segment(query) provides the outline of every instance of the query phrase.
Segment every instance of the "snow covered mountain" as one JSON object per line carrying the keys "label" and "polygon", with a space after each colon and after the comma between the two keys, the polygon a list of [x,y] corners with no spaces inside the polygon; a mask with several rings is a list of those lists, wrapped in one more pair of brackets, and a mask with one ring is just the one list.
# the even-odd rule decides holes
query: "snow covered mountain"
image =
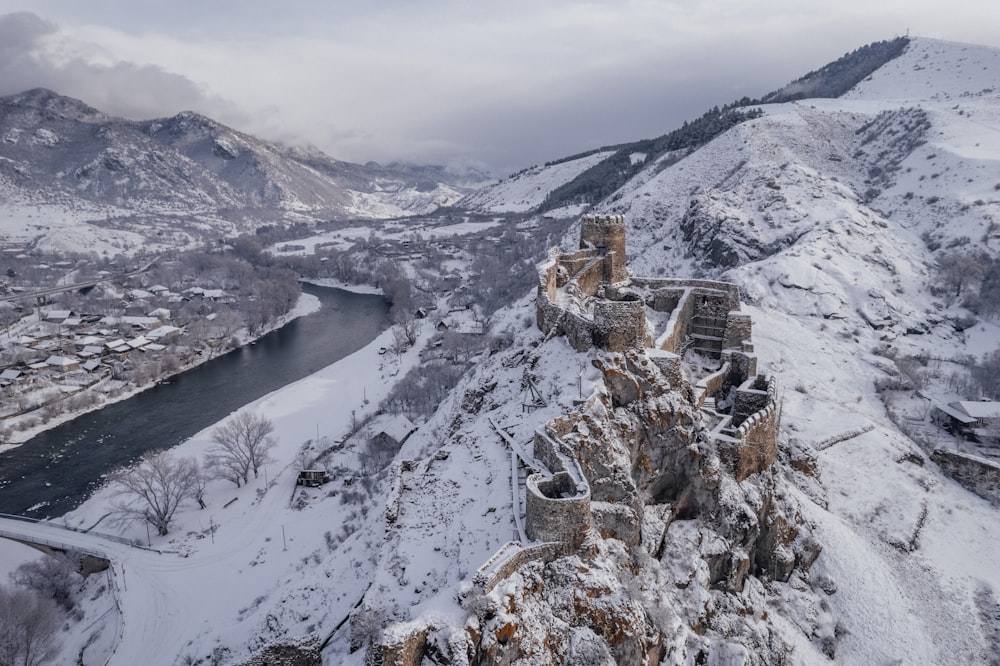
{"label": "snow covered mountain", "polygon": [[316,149],[291,149],[268,143],[191,112],[184,112],[170,118],[139,122],[110,117],[76,100],[40,88],[0,100],[0,203],[6,219],[0,230],[6,240],[17,242],[33,240],[53,249],[99,249],[110,241],[115,250],[127,250],[143,245],[179,245],[209,236],[248,230],[261,223],[283,219],[336,218],[382,218],[426,213],[459,200],[463,191],[446,171],[402,166],[357,165],[334,160]]}
{"label": "snow covered mountain", "polygon": [[[698,401],[706,391],[662,370],[644,348],[619,355],[585,345],[569,314],[543,332],[534,292],[493,317],[492,328],[504,342],[467,375],[427,422],[403,443],[393,474],[353,479],[331,490],[304,490],[291,501],[256,482],[257,499],[239,502],[206,531],[195,509],[179,518],[183,527],[164,547],[185,552],[182,565],[168,559],[153,566],[153,613],[140,614],[164,663],[262,663],[277,645],[327,663],[578,664],[992,664],[1000,652],[1000,571],[996,566],[1000,508],[949,477],[930,452],[936,445],[965,447],[928,424],[929,396],[953,390],[977,358],[1000,345],[996,315],[974,313],[943,282],[941,267],[949,255],[997,258],[1000,220],[1000,50],[914,38],[901,53],[839,97],[761,104],[762,114],[731,127],[698,147],[635,159],[636,174],[591,210],[626,219],[628,268],[633,275],[723,280],[736,284],[751,324],[758,371],[776,377],[778,393],[754,387],[781,410],[776,449],[732,469],[723,437],[709,437],[715,406]],[[344,424],[363,403],[348,378],[366,377],[369,398],[379,400],[390,381],[376,348],[390,343],[388,333],[375,347],[252,405],[275,417],[284,466],[270,485],[280,489],[294,474],[295,447],[323,425]],[[588,501],[590,528],[570,552],[526,537],[527,497],[518,458],[540,467],[564,465],[573,484],[546,484],[547,500],[572,508]],[[463,205],[496,211],[532,210],[552,191],[602,161],[595,155],[526,172],[468,198]],[[597,265],[593,254],[575,252],[582,231],[575,226],[564,242],[566,261],[549,272],[554,286],[572,269]],[[658,296],[602,286],[626,314]],[[106,511],[100,496],[69,519],[89,526]],[[589,295],[563,290],[558,304],[587,313]],[[560,439],[540,462],[526,443]],[[206,447],[207,434],[180,447],[185,454]],[[683,372],[698,372],[700,359],[692,353]],[[248,528],[262,511],[268,529]],[[908,382],[918,374],[924,385],[918,394]],[[564,521],[542,526],[559,533]],[[402,364],[418,363],[413,349]],[[228,487],[209,500],[231,497]]]}
{"label": "snow covered mountain", "polygon": [[[514,351],[484,362],[402,452],[415,460],[401,471],[402,502],[390,502],[386,539],[352,646],[364,645],[376,616],[383,654],[415,664],[421,654],[446,663],[568,663],[648,659],[653,663],[994,663],[997,651],[1000,575],[994,564],[1000,517],[997,507],[953,480],[928,455],[933,446],[951,446],[929,426],[927,395],[947,391],[954,370],[1000,345],[1000,326],[990,317],[975,318],[941,286],[940,262],[948,252],[982,252],[996,258],[1000,207],[1000,50],[914,38],[903,52],[841,97],[762,105],[763,116],[737,125],[682,158],[672,153],[652,162],[593,210],[623,215],[628,222],[629,268],[634,275],[695,276],[736,282],[748,304],[759,362],[784,386],[779,459],[772,475],[724,481],[727,519],[712,510],[664,529],[673,561],[638,547],[626,552],[616,538],[595,539],[576,557],[522,564],[482,598],[467,597],[475,568],[515,557],[497,548],[510,538],[510,460],[500,445],[502,429],[520,444],[554,412],[564,414],[577,387],[636,385],[647,401],[639,364],[609,373],[600,354],[573,353],[560,337],[542,340],[538,333],[516,333]],[[811,534],[823,549],[816,561],[782,582],[764,573],[735,590],[711,553],[747,547],[728,520],[773,521],[758,511],[779,498],[798,534]],[[524,209],[552,171],[530,170],[467,200],[494,210]],[[576,433],[599,433],[609,452],[602,465],[641,476],[643,455],[616,462],[611,451],[622,451],[618,426],[586,413]],[[906,359],[925,359],[924,392],[917,394],[902,381]],[[528,416],[518,402],[530,403],[522,373],[550,400]],[[527,299],[505,315],[512,330],[536,315]],[[652,427],[648,419],[630,445],[637,448]],[[627,418],[627,405],[615,399],[614,419]],[[654,521],[654,503],[646,506],[645,520]],[[576,229],[564,245],[575,247]]]}

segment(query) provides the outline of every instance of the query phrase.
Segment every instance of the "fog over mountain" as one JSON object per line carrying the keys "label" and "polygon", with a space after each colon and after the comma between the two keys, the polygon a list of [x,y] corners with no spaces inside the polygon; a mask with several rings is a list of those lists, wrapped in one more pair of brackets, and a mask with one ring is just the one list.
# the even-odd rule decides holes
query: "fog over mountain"
{"label": "fog over mountain", "polygon": [[661,134],[717,104],[773,89],[863,43],[907,33],[979,43],[1000,43],[1000,10],[987,3],[840,3],[791,9],[783,4],[598,2],[508,3],[502,7],[436,0],[418,5],[393,1],[370,7],[338,3],[148,3],[140,10],[127,3],[109,1],[85,6],[60,0],[2,0],[0,11],[35,13],[0,19],[0,96],[42,86],[82,100],[109,113],[139,120],[191,110],[265,139],[315,144],[337,159],[363,163],[370,160],[485,165],[498,176],[578,151]]}

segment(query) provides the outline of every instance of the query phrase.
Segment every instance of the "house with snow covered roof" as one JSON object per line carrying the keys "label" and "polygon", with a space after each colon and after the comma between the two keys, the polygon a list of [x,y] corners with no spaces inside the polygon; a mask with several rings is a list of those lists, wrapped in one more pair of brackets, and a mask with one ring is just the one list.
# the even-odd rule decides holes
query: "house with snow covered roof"
{"label": "house with snow covered roof", "polygon": [[1000,402],[990,401],[982,400],[984,401],[960,401],[952,403],[949,406],[974,420],[977,426],[981,427],[987,425],[989,421],[996,419],[1000,419]]}
{"label": "house with snow covered roof", "polygon": [[53,355],[48,357],[45,362],[47,366],[52,367],[62,372],[67,372],[80,369],[80,363],[79,359],[69,357]]}
{"label": "house with snow covered roof", "polygon": [[397,450],[417,428],[405,415],[380,415],[375,418],[370,425],[371,430],[374,434],[368,439],[371,445],[380,450]]}
{"label": "house with snow covered roof", "polygon": [[1000,402],[985,401],[957,401],[946,404],[937,403],[932,414],[932,421],[954,434],[966,437],[968,439],[982,441],[996,441],[1000,429]]}

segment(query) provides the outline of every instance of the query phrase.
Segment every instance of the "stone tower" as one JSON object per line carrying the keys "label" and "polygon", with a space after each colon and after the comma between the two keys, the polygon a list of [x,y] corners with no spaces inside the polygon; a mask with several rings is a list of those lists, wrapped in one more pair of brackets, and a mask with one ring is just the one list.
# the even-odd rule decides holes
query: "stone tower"
{"label": "stone tower", "polygon": [[603,283],[617,283],[627,279],[625,244],[625,220],[624,215],[584,215],[581,222],[581,236],[580,245],[581,249],[591,247],[597,249],[604,258]]}

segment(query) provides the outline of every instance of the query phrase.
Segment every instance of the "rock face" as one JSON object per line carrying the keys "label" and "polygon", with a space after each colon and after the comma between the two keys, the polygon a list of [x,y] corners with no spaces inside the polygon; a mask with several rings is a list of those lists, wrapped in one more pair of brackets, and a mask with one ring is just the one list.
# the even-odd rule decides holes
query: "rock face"
{"label": "rock face", "polygon": [[[757,373],[749,316],[739,312],[739,291],[729,284],[700,280],[631,280],[606,259],[624,249],[624,236],[601,237],[618,229],[615,219],[583,219],[580,252],[559,257],[541,268],[537,307],[539,327],[547,334],[524,373],[540,373],[541,360],[563,344],[553,336],[561,332],[577,353],[569,357],[594,369],[591,395],[535,427],[530,454],[491,422],[509,448],[514,514],[523,500],[524,514],[520,540],[504,544],[477,572],[459,595],[467,618],[461,631],[451,622],[424,616],[414,618],[394,603],[393,621],[367,648],[370,663],[417,665],[426,657],[437,663],[486,664],[697,663],[782,664],[790,648],[766,621],[765,584],[805,575],[821,550],[774,466],[778,454],[780,409],[776,380]],[[642,338],[624,340],[605,333],[619,329],[599,326],[601,308],[625,304],[637,314],[619,323],[622,331],[641,321]],[[503,383],[503,361],[484,373],[483,385],[464,394],[494,393]],[[646,332],[646,320],[665,322],[665,331]],[[568,298],[575,293],[594,300],[590,304]],[[491,419],[480,409],[464,414]],[[590,323],[582,328],[565,323],[577,320]]]}
{"label": "rock face", "polygon": [[734,656],[732,663],[781,664],[788,650],[762,620],[762,581],[787,580],[794,572],[805,573],[820,552],[795,504],[783,494],[779,477],[770,466],[739,481],[725,468],[723,447],[705,435],[700,414],[682,394],[670,388],[656,366],[637,353],[609,357],[598,364],[606,379],[605,390],[593,396],[584,409],[549,424],[549,430],[575,454],[591,491],[591,529],[582,543],[569,554],[548,561],[533,561],[520,567],[480,603],[468,626],[472,663],[564,664],[569,663],[660,664]]}

